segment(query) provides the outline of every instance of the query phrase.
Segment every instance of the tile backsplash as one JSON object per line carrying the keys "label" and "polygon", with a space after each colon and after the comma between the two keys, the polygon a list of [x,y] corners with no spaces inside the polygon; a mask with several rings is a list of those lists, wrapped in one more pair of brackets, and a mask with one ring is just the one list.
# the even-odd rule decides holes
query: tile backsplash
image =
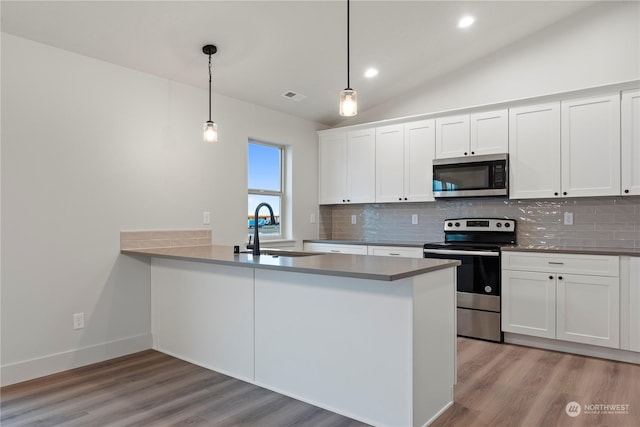
{"label": "tile backsplash", "polygon": [[191,229],[187,230],[168,230],[120,231],[120,249],[145,249],[167,247],[196,246],[206,246],[212,244],[212,234],[211,230],[201,229]]}
{"label": "tile backsplash", "polygon": [[[522,245],[540,245],[561,247],[640,248],[640,197],[621,197],[539,200],[469,199],[449,200],[426,203],[376,204],[320,206],[320,239],[326,239],[397,243],[401,242],[420,243],[443,240],[443,221],[448,218],[463,217],[492,217],[517,219],[517,242]],[[573,213],[573,225],[563,225],[565,211]],[[413,214],[418,214],[418,224],[413,226],[411,219]],[[355,214],[356,224],[352,224],[352,218]]]}

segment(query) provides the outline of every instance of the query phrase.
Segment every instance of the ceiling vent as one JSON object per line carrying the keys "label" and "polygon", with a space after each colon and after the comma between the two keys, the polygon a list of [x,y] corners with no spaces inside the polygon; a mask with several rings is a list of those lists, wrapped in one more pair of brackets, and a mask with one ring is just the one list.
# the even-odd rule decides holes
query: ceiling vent
{"label": "ceiling vent", "polygon": [[301,94],[293,91],[288,91],[280,95],[283,97],[297,102],[301,101],[307,97],[307,96]]}

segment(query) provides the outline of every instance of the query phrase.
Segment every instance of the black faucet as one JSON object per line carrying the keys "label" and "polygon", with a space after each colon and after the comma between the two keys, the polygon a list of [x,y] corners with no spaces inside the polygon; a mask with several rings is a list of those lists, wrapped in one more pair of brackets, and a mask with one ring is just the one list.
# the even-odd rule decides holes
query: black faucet
{"label": "black faucet", "polygon": [[258,222],[259,222],[258,218],[259,210],[263,207],[267,207],[270,213],[270,224],[272,225],[276,223],[272,207],[267,203],[263,203],[258,204],[256,208],[254,216],[254,239],[253,245],[247,245],[247,249],[252,249],[254,256],[260,255],[259,232]]}

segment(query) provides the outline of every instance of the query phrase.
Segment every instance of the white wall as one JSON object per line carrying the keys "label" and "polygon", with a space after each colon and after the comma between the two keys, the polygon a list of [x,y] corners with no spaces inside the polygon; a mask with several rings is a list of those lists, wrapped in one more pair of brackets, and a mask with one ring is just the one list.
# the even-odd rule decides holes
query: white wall
{"label": "white wall", "polygon": [[[317,213],[317,147],[316,124],[215,94],[213,98],[213,117],[220,127],[220,142],[211,146],[202,142],[202,125],[208,113],[206,91],[4,34],[2,38],[2,146],[1,169],[2,201],[1,344],[2,384],[6,384],[150,347],[150,277],[148,261],[119,255],[119,230],[202,228],[202,210],[211,211],[213,239],[216,244],[239,244],[246,239],[246,158],[248,138],[290,145],[293,159],[293,238],[299,240],[317,237],[317,225],[308,223],[309,213]],[[72,330],[72,313],[85,312],[87,328],[77,331]]]}
{"label": "white wall", "polygon": [[343,122],[340,126],[443,111],[568,91],[640,79],[640,2],[634,1],[619,2],[602,2],[555,24],[534,35],[516,42],[509,46],[436,80],[407,96],[396,96],[395,100],[358,114],[355,118]]}

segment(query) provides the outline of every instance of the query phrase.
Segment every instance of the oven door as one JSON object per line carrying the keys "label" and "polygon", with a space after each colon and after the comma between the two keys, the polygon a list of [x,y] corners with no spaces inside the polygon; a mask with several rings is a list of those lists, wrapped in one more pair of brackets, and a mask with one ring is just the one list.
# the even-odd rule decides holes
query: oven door
{"label": "oven door", "polygon": [[483,310],[500,311],[499,301],[500,291],[500,251],[488,251],[448,249],[424,249],[424,258],[451,259],[459,260],[462,264],[458,267],[457,276],[458,306],[464,306]]}

